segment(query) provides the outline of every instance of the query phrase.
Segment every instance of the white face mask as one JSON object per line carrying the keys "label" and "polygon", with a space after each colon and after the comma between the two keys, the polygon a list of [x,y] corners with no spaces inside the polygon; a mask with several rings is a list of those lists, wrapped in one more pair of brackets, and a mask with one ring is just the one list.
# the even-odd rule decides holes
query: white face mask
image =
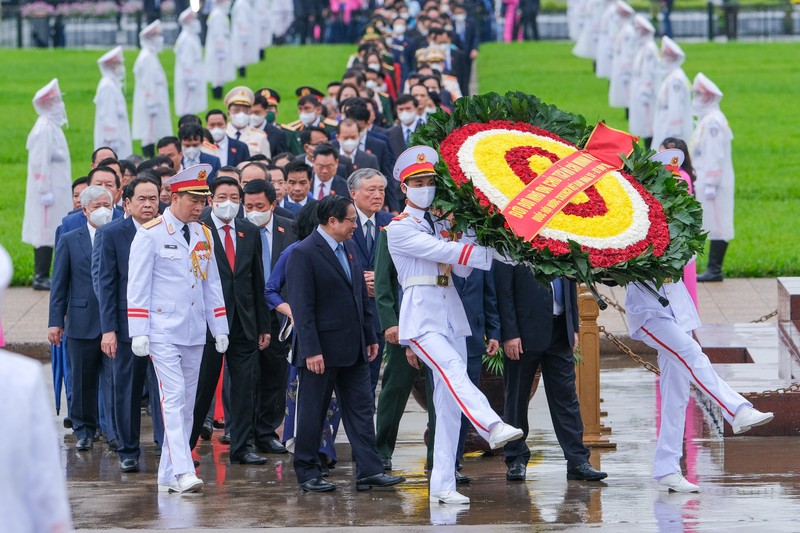
{"label": "white face mask", "polygon": [[425,187],[419,187],[415,188],[407,187],[406,195],[409,201],[419,208],[426,209],[432,204],[435,194],[436,189],[435,186],[429,186]]}
{"label": "white face mask", "polygon": [[236,129],[242,129],[248,126],[250,118],[250,114],[243,112],[239,112],[231,116],[231,122]]}
{"label": "white face mask", "polygon": [[215,142],[219,143],[226,136],[226,132],[224,128],[215,128],[210,130],[211,135]]}
{"label": "white face mask", "polygon": [[406,26],[404,25],[398,25],[394,27],[394,34],[399,37],[403,37],[406,31]]}
{"label": "white face mask", "polygon": [[313,112],[303,112],[299,113],[299,119],[305,127],[312,125],[316,118],[316,113],[312,111]]}
{"label": "white face mask", "polygon": [[359,145],[359,139],[345,139],[339,142],[343,150],[347,153],[351,153],[356,150]]}
{"label": "white face mask", "polygon": [[454,14],[453,16],[453,20],[456,22],[463,22],[465,21],[467,17],[466,14],[461,13],[459,14]]}
{"label": "white face mask", "polygon": [[96,227],[100,227],[111,221],[112,217],[112,212],[110,208],[104,207],[99,207],[90,213],[89,217],[89,221]]}
{"label": "white face mask", "polygon": [[376,89],[378,85],[376,84],[378,83],[373,80],[368,80],[366,83],[366,87],[370,89]]}
{"label": "white face mask", "polygon": [[239,203],[236,203],[230,200],[226,200],[225,202],[213,202],[212,207],[214,214],[220,219],[227,222],[233,219],[239,211]]}
{"label": "white face mask", "polygon": [[443,65],[439,63],[435,63],[430,65],[431,69],[436,71],[441,72],[444,70]]}
{"label": "white face mask", "polygon": [[272,211],[270,210],[265,212],[257,211],[251,211],[246,213],[246,218],[256,226],[261,227],[267,224],[271,219],[272,215]]}
{"label": "white face mask", "polygon": [[407,126],[413,123],[416,118],[417,114],[413,111],[401,111],[398,113],[398,117],[401,123]]}
{"label": "white face mask", "polygon": [[380,71],[381,67],[382,66],[378,63],[368,63],[368,68],[373,70]]}
{"label": "white face mask", "polygon": [[201,152],[200,146],[187,146],[183,148],[183,155],[186,160],[198,160]]}
{"label": "white face mask", "polygon": [[249,120],[250,127],[259,128],[263,125],[266,120],[265,116],[255,114],[251,114]]}

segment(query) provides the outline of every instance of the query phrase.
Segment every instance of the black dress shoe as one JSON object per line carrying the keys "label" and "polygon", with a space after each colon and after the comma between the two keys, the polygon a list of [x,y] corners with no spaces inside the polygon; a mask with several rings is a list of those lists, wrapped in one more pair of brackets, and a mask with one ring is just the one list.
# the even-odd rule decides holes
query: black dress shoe
{"label": "black dress shoe", "polygon": [[220,443],[226,445],[230,445],[230,435],[228,434],[222,434],[218,439]]}
{"label": "black dress shoe", "polygon": [[321,477],[324,478],[328,478],[330,475],[330,469],[328,465],[328,463],[323,461],[322,463],[321,461]]}
{"label": "black dress shoe", "polygon": [[213,432],[213,425],[209,422],[205,422],[200,431],[200,435],[199,435],[201,439],[207,441],[211,439]]}
{"label": "black dress shoe", "polygon": [[526,464],[522,463],[514,463],[509,465],[506,476],[507,480],[512,481],[524,481],[526,478]]}
{"label": "black dress shoe", "polygon": [[139,461],[134,458],[128,458],[120,461],[120,471],[128,473],[135,472],[139,472],[140,468]]}
{"label": "black dress shoe", "polygon": [[568,469],[567,472],[567,480],[598,481],[607,477],[607,473],[595,469],[587,462]]}
{"label": "black dress shoe", "polygon": [[393,467],[391,458],[386,458],[388,459],[382,459],[382,464],[385,472],[386,471],[392,471]]}
{"label": "black dress shoe", "polygon": [[336,485],[332,483],[326,481],[321,477],[317,477],[300,484],[300,486],[304,491],[311,492],[327,492],[332,491],[336,489]]}
{"label": "black dress shoe", "polygon": [[76,450],[81,451],[87,451],[93,449],[93,442],[91,438],[82,438],[77,441],[76,446]]}
{"label": "black dress shoe", "polygon": [[198,460],[193,460],[193,464],[194,468],[198,468],[200,465],[200,461]]}
{"label": "black dress shoe", "polygon": [[456,484],[467,484],[471,482],[472,478],[461,473],[460,471],[456,470],[455,473],[455,478]]}
{"label": "black dress shoe", "polygon": [[275,454],[285,454],[289,452],[284,445],[274,438],[271,438],[258,444],[256,447],[257,450],[264,453]]}
{"label": "black dress shoe", "polygon": [[211,423],[215,429],[224,429],[225,427],[225,423],[224,419],[218,419],[220,420],[215,420]]}
{"label": "black dress shoe", "polygon": [[358,491],[364,491],[376,487],[389,487],[406,481],[405,477],[401,476],[394,476],[383,473],[379,473],[368,477],[357,480],[356,487]]}
{"label": "black dress shoe", "polygon": [[235,455],[237,456],[231,455],[230,460],[232,464],[259,465],[267,464],[267,459],[252,452],[244,452],[246,453]]}
{"label": "black dress shoe", "polygon": [[119,441],[115,439],[113,440],[112,440],[107,443],[110,450],[116,453],[119,449]]}
{"label": "black dress shoe", "polygon": [[65,417],[63,420],[63,427],[67,429],[71,429],[73,426],[71,419],[69,417]]}
{"label": "black dress shoe", "polygon": [[162,452],[162,448],[161,447],[157,447],[154,452],[156,457],[160,457]]}

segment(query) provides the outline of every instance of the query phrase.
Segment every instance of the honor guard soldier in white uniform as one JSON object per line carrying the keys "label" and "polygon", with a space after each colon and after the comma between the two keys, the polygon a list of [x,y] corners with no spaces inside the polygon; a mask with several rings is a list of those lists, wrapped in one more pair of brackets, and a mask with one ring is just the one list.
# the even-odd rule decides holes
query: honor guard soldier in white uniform
{"label": "honor guard soldier in white uniform", "polygon": [[250,109],[254,102],[255,96],[252,90],[244,86],[236,86],[226,94],[224,102],[229,114],[229,120],[226,131],[228,136],[247,144],[250,155],[262,154],[269,158],[271,157],[271,149],[266,133],[259,128],[250,127]]}
{"label": "honor guard soldier in white uniform", "polygon": [[476,245],[468,238],[451,238],[447,220],[434,221],[428,210],[435,195],[435,177],[434,164],[439,160],[436,151],[429,147],[419,146],[407,149],[397,160],[393,173],[407,197],[407,208],[387,226],[388,246],[404,293],[399,319],[399,342],[414,351],[407,356],[411,365],[418,367],[417,356],[432,370],[434,383],[433,397],[436,413],[434,463],[430,480],[430,498],[432,502],[451,504],[469,504],[469,499],[456,491],[454,470],[462,412],[493,449],[522,436],[522,431],[505,424],[490,406],[486,398],[470,380],[467,374],[466,337],[471,335],[470,326],[458,293],[452,282],[451,273],[464,277],[468,276],[473,267],[489,271],[494,257],[499,257],[493,249]]}
{"label": "honor guard soldier in white uniform", "polygon": [[[773,413],[763,413],[753,408],[751,403],[729,386],[716,372],[701,347],[692,337],[692,331],[701,325],[696,308],[682,280],[667,279],[658,291],[651,285],[649,291],[640,283],[627,285],[625,309],[631,338],[642,341],[657,350],[660,371],[661,421],[654,462],[653,478],[657,479],[662,490],[680,492],[699,492],[699,487],[685,479],[681,472],[680,461],[682,456],[686,411],[692,384],[720,408],[723,416],[731,425],[735,434],[744,433],[753,427],[769,423],[773,418]],[[661,304],[655,293],[669,301],[666,307]]]}
{"label": "honor guard soldier in white uniform", "polygon": [[212,167],[206,163],[186,168],[164,183],[171,188],[172,202],[162,215],[140,227],[131,245],[127,299],[129,328],[134,355],[151,356],[159,382],[164,424],[164,452],[161,456],[158,475],[159,492],[197,492],[202,490],[203,482],[196,477],[189,442],[199,370],[208,327],[215,338],[217,351],[224,354],[228,345],[228,324],[218,270],[213,250],[213,239],[208,228],[197,221],[205,206],[209,190],[206,179]]}

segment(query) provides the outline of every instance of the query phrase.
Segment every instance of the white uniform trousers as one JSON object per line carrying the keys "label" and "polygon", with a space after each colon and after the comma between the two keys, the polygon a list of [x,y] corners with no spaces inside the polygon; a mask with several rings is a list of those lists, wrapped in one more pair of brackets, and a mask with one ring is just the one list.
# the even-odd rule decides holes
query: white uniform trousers
{"label": "white uniform trousers", "polygon": [[731,422],[739,408],[753,405],[731,388],[716,372],[699,344],[692,338],[691,334],[681,330],[674,321],[668,318],[650,318],[637,333],[636,337],[658,351],[658,364],[660,369],[661,415],[660,431],[655,454],[653,476],[656,479],[681,471],[680,462],[683,452],[686,412],[690,394],[690,382],[711,400],[720,406],[724,418]]}
{"label": "white uniform trousers", "polygon": [[480,390],[472,383],[467,374],[467,355],[465,337],[456,337],[450,327],[448,337],[438,333],[427,333],[416,339],[412,339],[410,345],[415,354],[431,369],[434,383],[433,399],[436,415],[436,422],[434,448],[434,462],[430,480],[430,492],[456,490],[455,483],[456,455],[461,423],[462,412],[484,439],[488,440],[490,431],[495,424],[502,422]]}
{"label": "white uniform trousers", "polygon": [[175,481],[177,475],[195,471],[189,441],[192,427],[194,406],[200,367],[204,345],[184,346],[162,343],[150,343],[150,351],[158,381],[164,427],[164,437],[158,475],[158,484],[164,484]]}

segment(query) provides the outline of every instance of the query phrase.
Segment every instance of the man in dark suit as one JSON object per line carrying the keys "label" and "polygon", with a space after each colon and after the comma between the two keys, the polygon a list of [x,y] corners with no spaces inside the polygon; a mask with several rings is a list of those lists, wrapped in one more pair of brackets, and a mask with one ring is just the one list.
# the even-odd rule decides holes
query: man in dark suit
{"label": "man in dark suit", "polygon": [[410,136],[414,133],[421,122],[420,117],[417,111],[418,103],[416,99],[410,94],[402,94],[396,100],[395,107],[399,123],[388,129],[387,136],[392,151],[396,154],[402,153],[409,146]]}
{"label": "man in dark suit", "polygon": [[311,189],[312,197],[318,201],[329,195],[337,195],[351,198],[346,179],[335,174],[338,164],[339,155],[337,150],[330,144],[325,143],[316,147],[312,155],[314,177]]}
{"label": "man in dark suit", "polygon": [[[107,189],[114,200],[114,206],[112,214],[113,220],[124,216],[124,211],[115,205],[121,195],[121,180],[111,167],[99,166],[91,170],[87,177],[87,186],[98,185]],[[87,220],[83,209],[79,208],[71,212],[62,218],[61,224],[57,229],[56,234],[55,245],[57,245],[61,235],[78,228],[86,225]]]}
{"label": "man in dark suit", "polygon": [[[254,453],[248,444],[248,438],[252,429],[254,403],[253,380],[258,350],[266,348],[269,343],[269,327],[267,306],[263,296],[265,283],[262,262],[262,245],[258,230],[252,223],[236,218],[243,192],[235,178],[222,177],[210,185],[212,212],[202,222],[208,227],[215,243],[214,247],[228,320],[230,343],[225,355],[230,376],[230,462],[244,464],[264,464],[266,459]],[[190,444],[194,447],[206,417],[220,374],[222,359],[215,349],[215,342],[209,333],[201,364]]]}
{"label": "man in dark suit", "polygon": [[[309,167],[313,167],[313,155],[315,148],[323,144],[328,144],[331,142],[326,130],[320,127],[312,127],[304,128],[300,135],[300,140],[303,152],[302,157]],[[335,175],[342,176],[348,176],[353,170],[353,163],[351,159],[345,156],[339,156],[338,164]]]}
{"label": "man in dark suit", "polygon": [[231,137],[227,135],[227,116],[222,110],[216,109],[212,109],[206,113],[206,127],[211,134],[213,139],[217,146],[217,153],[221,166],[230,166],[235,167],[242,162],[248,160],[250,156],[249,148],[247,144]]}
{"label": "man in dark suit", "polygon": [[582,443],[583,427],[575,385],[575,367],[573,352],[578,329],[577,294],[575,282],[559,277],[547,286],[537,282],[530,269],[522,265],[513,266],[498,264],[495,271],[496,285],[505,355],[504,364],[505,400],[504,420],[523,429],[523,437],[504,445],[504,456],[508,467],[507,479],[514,481],[524,480],[530,452],[525,442],[528,431],[528,409],[531,388],[537,369],[541,366],[550,413],[556,435],[567,462],[567,480],[601,480],[608,474],[595,470],[589,463],[590,450]]}
{"label": "man in dark suit", "polygon": [[285,167],[286,177],[286,193],[283,199],[282,206],[292,212],[296,216],[300,209],[309,202],[317,202],[312,197],[310,193],[312,182],[312,169],[301,159],[299,158],[292,161]]}
{"label": "man in dark suit", "polygon": [[379,170],[379,164],[376,157],[359,149],[360,139],[358,125],[351,119],[345,119],[338,124],[338,132],[336,136],[336,140],[332,142],[332,145],[339,150],[340,160],[342,156],[348,157],[352,162],[352,170],[345,176],[349,176],[353,170],[364,169],[372,169]]}
{"label": "man in dark suit", "polygon": [[280,101],[280,97],[274,90],[268,89],[262,89],[256,92],[254,102],[251,107],[250,122],[251,126],[260,129],[266,133],[270,147],[270,151],[273,157],[278,154],[289,151],[284,130],[274,125],[277,112],[277,106]]}
{"label": "man in dark suit", "polygon": [[158,215],[159,184],[151,178],[137,177],[125,187],[123,197],[129,216],[101,227],[96,234],[92,255],[92,275],[95,293],[99,304],[102,351],[113,359],[114,413],[119,444],[120,469],[124,472],[139,472],[140,445],[141,401],[144,384],[147,378],[154,431],[154,438],[160,448],[163,438],[163,424],[158,393],[158,383],[149,358],[135,357],[131,349],[131,341],[128,331],[127,304],[128,263],[131,244],[138,228]]}
{"label": "man in dark suit", "polygon": [[477,58],[479,52],[480,36],[480,30],[474,18],[468,15],[464,4],[456,4],[453,8],[453,21],[454,25],[453,34],[453,41],[464,53],[463,61],[462,78],[466,83],[461,85],[462,93],[465,96],[469,94],[469,81],[471,76],[472,64]]}
{"label": "man in dark suit", "polygon": [[[364,277],[368,292],[370,310],[373,317],[372,325],[375,332],[383,332],[377,313],[374,290],[374,276],[377,239],[381,229],[389,224],[392,219],[392,215],[382,210],[384,203],[387,180],[379,171],[369,168],[363,168],[355,171],[348,179],[348,187],[355,206],[358,217],[356,230],[352,233],[360,261],[364,269]],[[370,363],[371,388],[374,395],[379,377],[382,357],[378,357]],[[382,354],[384,341],[383,334],[378,333],[379,353]]]}
{"label": "man in dark suit", "polygon": [[[387,138],[379,134],[368,131],[370,117],[370,113],[368,109],[365,105],[356,104],[348,107],[346,114],[347,118],[351,118],[357,123],[362,140],[359,149],[373,155],[378,159],[379,169],[385,176],[391,176],[395,161],[395,157],[388,143]],[[396,196],[396,191],[394,187],[388,189],[386,201],[387,205],[391,211],[398,212],[404,208],[400,198]],[[366,134],[362,133],[367,130]]]}
{"label": "man in dark suit", "polygon": [[336,486],[323,479],[318,450],[325,411],[335,387],[356,464],[357,490],[367,490],[375,486],[388,486],[402,482],[405,478],[386,475],[376,449],[373,416],[374,411],[368,363],[378,357],[378,347],[363,270],[354,243],[350,240],[357,225],[358,215],[351,199],[332,194],[320,201],[318,211],[319,228],[295,247],[288,261],[286,282],[290,306],[295,318],[292,363],[299,368],[296,438],[294,465],[299,484],[304,490],[319,492],[335,490]]}
{"label": "man in dark suit", "polygon": [[202,126],[196,124],[187,124],[180,128],[178,135],[181,145],[181,152],[182,156],[181,165],[181,170],[202,163],[211,165],[212,169],[207,179],[210,185],[212,183],[221,165],[219,158],[202,152],[201,148],[204,139]]}
{"label": "man in dark suit", "polygon": [[[273,310],[269,312],[270,343],[266,348],[259,350],[256,368],[255,402],[255,413],[253,425],[253,438],[257,451],[281,454],[288,452],[278,438],[277,429],[282,424],[284,416],[288,368],[287,356],[288,344],[278,338],[281,325],[277,312]],[[276,214],[276,191],[269,182],[264,180],[253,180],[244,187],[244,206],[247,218],[258,227],[262,246],[262,259],[265,280],[268,279],[281,253],[296,240],[293,221]]]}
{"label": "man in dark suit", "polygon": [[[92,288],[91,262],[92,246],[97,228],[111,220],[113,198],[106,188],[98,186],[89,186],[81,194],[81,204],[87,219],[87,224],[62,235],[56,247],[50,299],[48,340],[59,347],[65,335],[70,366],[72,396],[69,410],[73,428],[77,438],[76,450],[85,451],[93,447],[92,440],[98,427],[98,385],[102,367],[106,366],[111,373],[111,360],[101,351],[101,334],[99,305]],[[108,436],[109,442],[115,439],[112,421]]]}

